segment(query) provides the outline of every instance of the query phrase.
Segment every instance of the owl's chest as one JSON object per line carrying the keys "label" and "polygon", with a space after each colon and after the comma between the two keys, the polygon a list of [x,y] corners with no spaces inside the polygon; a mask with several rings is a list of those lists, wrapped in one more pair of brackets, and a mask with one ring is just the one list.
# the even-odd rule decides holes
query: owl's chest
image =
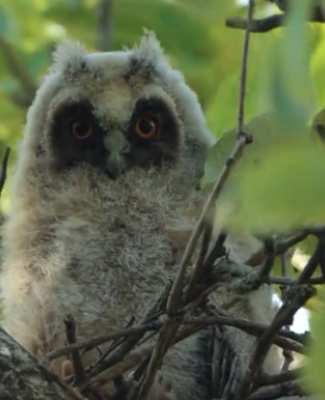
{"label": "owl's chest", "polygon": [[167,225],[163,218],[150,214],[146,214],[138,215],[125,212],[118,215],[114,214],[107,215],[103,215],[97,218],[84,218],[78,215],[65,217],[56,226],[54,241],[59,251],[63,251],[67,256],[76,257],[87,263],[91,261],[97,263],[99,268],[104,262],[108,268],[114,268],[125,266],[125,268],[133,268],[136,266],[151,264],[172,262],[172,248]]}
{"label": "owl's chest", "polygon": [[71,278],[91,290],[103,292],[107,291],[116,293],[116,296],[131,297],[138,291],[157,292],[163,285],[168,276],[173,273],[177,264],[179,252],[175,244],[168,225],[169,217],[156,210],[150,209],[148,211],[133,207],[118,208],[118,204],[115,209],[105,210],[101,213],[90,212],[86,215],[78,214],[66,216],[58,222],[54,233],[52,250],[58,255],[58,259],[66,265],[67,271]]}
{"label": "owl's chest", "polygon": [[129,174],[119,180],[103,185],[98,183],[97,187],[91,187],[90,180],[80,176],[76,182],[72,182],[74,191],[67,184],[65,194],[53,192],[55,221],[51,234],[52,249],[55,254],[60,254],[65,260],[64,264],[81,276],[91,272],[95,276],[103,274],[127,275],[142,275],[156,277],[164,275],[176,265],[180,255],[186,244],[196,218],[196,206],[192,207],[192,190],[181,182],[170,186],[167,176],[163,178],[155,175],[151,179],[145,178],[140,171],[138,174]]}
{"label": "owl's chest", "polygon": [[[73,305],[69,297],[69,304],[74,309],[79,309],[95,323],[103,312],[107,321],[114,325],[118,324],[130,315],[139,316],[154,300],[163,289],[168,279],[176,270],[178,259],[178,252],[169,233],[168,224],[168,218],[154,212],[136,212],[129,209],[122,212],[103,213],[100,217],[91,212],[88,219],[79,215],[67,216],[57,223],[53,239],[52,250],[57,256],[57,262],[66,266],[65,274],[68,280],[69,292],[74,291]],[[115,321],[111,307],[119,309],[119,319]],[[66,292],[65,285],[61,290]],[[106,313],[110,314],[108,320]]]}

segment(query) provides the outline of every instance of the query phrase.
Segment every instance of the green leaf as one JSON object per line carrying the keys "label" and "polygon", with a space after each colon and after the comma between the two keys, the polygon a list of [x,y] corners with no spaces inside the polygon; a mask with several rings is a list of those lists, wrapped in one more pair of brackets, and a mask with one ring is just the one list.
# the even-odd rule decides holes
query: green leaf
{"label": "green leaf", "polygon": [[[260,163],[260,154],[264,149],[269,147],[273,142],[279,140],[280,135],[277,123],[274,117],[274,113],[268,112],[251,119],[244,127],[245,132],[251,134],[253,138],[253,143],[246,147],[241,157],[235,166],[225,186],[225,193],[231,186],[234,195],[235,185],[238,185],[238,179],[243,177],[243,173],[245,168],[256,166]],[[224,134],[210,150],[207,159],[205,166],[205,172],[201,184],[203,187],[208,188],[212,186],[221,170],[225,164],[237,139],[237,134],[236,129],[232,129]],[[228,195],[227,200],[230,200]]]}
{"label": "green leaf", "polygon": [[[310,77],[305,22],[308,10],[307,2],[295,2],[287,20],[287,26],[277,50],[269,88],[269,92],[274,113],[254,119],[245,126],[245,130],[253,135],[253,143],[245,148],[241,159],[236,163],[226,184],[222,198],[228,209],[227,224],[241,229],[245,227],[265,231],[288,229],[290,227],[325,218],[320,203],[325,200],[324,180],[320,171],[325,167],[323,151],[314,146],[307,125],[314,107],[313,91]],[[203,183],[206,187],[212,184],[229,156],[236,140],[236,131],[232,130],[224,135],[209,153]],[[317,206],[313,208],[311,199],[317,197]],[[307,194],[312,192],[314,196],[309,199]]]}
{"label": "green leaf", "polygon": [[307,45],[307,34],[306,21],[308,17],[311,3],[307,1],[291,1],[290,8],[286,22],[287,24],[286,28],[283,32],[283,39],[280,47],[275,56],[274,68],[271,74],[270,93],[274,109],[277,115],[278,122],[282,125],[284,134],[295,134],[306,125],[314,108],[314,96],[309,67],[309,63]]}
{"label": "green leaf", "polygon": [[296,137],[296,143],[286,142],[272,146],[261,157],[259,168],[244,170],[238,193],[241,208],[237,216],[233,216],[233,223],[248,226],[259,231],[268,232],[273,230],[280,231],[311,224],[322,223],[325,219],[324,203],[325,199],[325,180],[324,176],[325,164],[324,149],[317,146],[309,139]]}

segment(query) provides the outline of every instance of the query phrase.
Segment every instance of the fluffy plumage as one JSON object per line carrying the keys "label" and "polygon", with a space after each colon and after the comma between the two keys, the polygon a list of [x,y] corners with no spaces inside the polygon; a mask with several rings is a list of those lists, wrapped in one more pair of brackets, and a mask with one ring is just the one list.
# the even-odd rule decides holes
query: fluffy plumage
{"label": "fluffy plumage", "polygon": [[[151,34],[145,34],[138,47],[125,51],[87,54],[81,45],[68,42],[61,45],[55,53],[55,63],[43,81],[28,112],[26,127],[12,188],[12,208],[4,229],[2,288],[3,328],[34,355],[43,361],[47,352],[64,345],[64,317],[71,313],[77,321],[79,339],[83,340],[124,326],[132,315],[139,319],[151,304],[176,266],[183,248],[174,241],[175,233],[191,231],[202,205],[202,196],[195,188],[202,173],[206,151],[215,141],[205,126],[205,120],[196,96],[186,84],[181,74],[169,65],[156,38]],[[196,382],[195,374],[197,370],[196,339],[191,338],[169,352],[162,369],[163,381],[154,385],[150,398],[157,400],[171,382],[173,400],[201,399],[205,392]],[[241,301],[236,307],[237,314],[266,323],[273,314],[270,289],[264,288]],[[235,351],[247,345],[243,363],[245,367],[254,340],[232,329],[230,333]],[[156,136],[148,139],[136,134],[139,118],[154,118]],[[98,357],[98,352],[88,353],[86,362],[91,363]],[[221,302],[230,295],[220,292],[215,302]],[[150,130],[150,122],[142,126],[142,131]],[[268,368],[275,366],[273,357]]]}

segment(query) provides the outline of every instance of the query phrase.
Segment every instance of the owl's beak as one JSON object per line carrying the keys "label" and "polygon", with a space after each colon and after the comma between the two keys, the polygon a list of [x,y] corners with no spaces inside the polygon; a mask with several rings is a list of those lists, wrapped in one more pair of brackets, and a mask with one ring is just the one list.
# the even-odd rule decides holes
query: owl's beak
{"label": "owl's beak", "polygon": [[106,171],[110,177],[112,179],[116,179],[125,171],[126,167],[125,159],[123,155],[118,152],[109,154],[106,165]]}

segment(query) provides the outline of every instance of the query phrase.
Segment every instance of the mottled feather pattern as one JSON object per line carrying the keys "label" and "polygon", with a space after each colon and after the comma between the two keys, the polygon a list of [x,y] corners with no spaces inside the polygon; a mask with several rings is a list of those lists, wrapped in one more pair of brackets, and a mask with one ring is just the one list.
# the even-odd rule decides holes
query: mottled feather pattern
{"label": "mottled feather pattern", "polygon": [[[163,289],[167,280],[174,275],[190,234],[201,211],[206,195],[196,189],[203,172],[205,155],[215,140],[206,127],[204,116],[195,93],[187,86],[181,73],[171,67],[154,35],[147,33],[141,40],[140,45],[126,51],[88,54],[81,45],[68,42],[60,46],[54,56],[54,64],[40,86],[33,104],[28,112],[26,127],[12,184],[12,208],[4,227],[1,287],[4,329],[40,361],[45,362],[47,353],[65,345],[64,318],[71,313],[76,320],[79,340],[87,340],[98,335],[104,335],[127,324],[133,315],[138,321],[150,308]],[[196,383],[200,360],[196,337],[191,337],[168,351],[160,375],[150,392],[150,400],[162,399],[167,389],[171,387],[170,400],[203,400],[207,395],[204,388]],[[92,118],[98,122],[103,140],[98,156],[102,157],[102,164],[97,163],[97,152],[89,158],[91,147],[83,146],[72,156],[59,137],[70,134],[71,125],[61,120],[55,125],[63,108],[85,100],[91,105]],[[137,117],[137,104],[152,99],[161,106],[174,128],[165,127],[153,142],[130,142],[129,127]],[[274,314],[271,300],[272,289],[265,287],[244,297],[233,309],[235,316],[268,323]],[[116,179],[110,179],[106,173],[105,162],[114,153],[122,163],[128,156],[121,152],[130,145],[134,152],[148,150],[147,156],[158,168],[136,163],[140,158],[134,157],[125,164],[127,169]],[[239,359],[238,380],[242,376],[256,339],[229,327],[229,342]],[[213,298],[217,306],[232,297],[226,286],[215,292]],[[265,369],[271,371],[277,366],[277,352],[273,349]],[[94,351],[85,358],[86,366],[98,360],[98,352]],[[172,133],[178,146],[171,148],[167,139]],[[50,366],[58,373],[60,360]],[[69,146],[80,145],[69,137]],[[65,151],[65,160],[61,159],[60,148]]]}
{"label": "mottled feather pattern", "polygon": [[[31,343],[38,348],[36,354],[42,358],[45,352],[65,345],[64,319],[69,312],[76,318],[80,340],[86,340],[95,335],[102,335],[115,329],[124,327],[132,316],[141,318],[161,291],[166,281],[177,265],[173,245],[167,233],[168,228],[193,226],[197,212],[193,213],[194,203],[200,204],[196,194],[180,184],[171,186],[169,178],[153,172],[153,179],[150,185],[147,179],[150,172],[135,171],[107,185],[95,171],[85,169],[71,179],[71,175],[62,176],[60,184],[45,175],[38,182],[42,187],[46,186],[48,198],[53,199],[47,207],[38,207],[43,198],[35,199],[35,208],[28,215],[24,214],[24,230],[20,230],[22,235],[18,241],[16,229],[8,224],[7,229],[13,228],[16,239],[11,245],[11,254],[22,255],[27,249],[29,264],[21,265],[19,256],[16,262],[21,273],[34,273],[35,280],[29,280],[28,289],[34,293],[25,297],[17,296],[18,282],[12,279],[3,283],[6,288],[4,308],[8,312],[6,328],[27,347]],[[26,311],[37,302],[37,325],[32,324]],[[43,222],[33,242],[30,235],[35,227],[35,212],[38,212],[38,220]],[[47,237],[40,241],[42,226]],[[98,351],[92,354],[92,362],[98,359]],[[15,318],[8,318],[16,305]],[[184,208],[184,195],[190,200]],[[40,340],[47,342],[44,349]]]}

